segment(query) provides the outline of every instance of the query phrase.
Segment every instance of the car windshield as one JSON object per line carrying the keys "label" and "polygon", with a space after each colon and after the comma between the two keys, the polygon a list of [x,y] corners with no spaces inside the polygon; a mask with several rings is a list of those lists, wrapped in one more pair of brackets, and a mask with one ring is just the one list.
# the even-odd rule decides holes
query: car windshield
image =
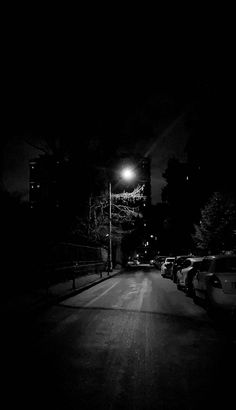
{"label": "car windshield", "polygon": [[197,262],[193,262],[193,267],[199,269],[201,265],[201,261],[195,261]]}
{"label": "car windshield", "polygon": [[205,272],[203,271],[208,271],[211,264],[211,259],[205,259],[201,262],[200,267],[200,271]]}
{"label": "car windshield", "polygon": [[216,272],[235,272],[236,274],[236,257],[234,258],[230,257],[232,258],[224,258],[217,260],[216,261]]}
{"label": "car windshield", "polygon": [[167,263],[175,261],[174,260],[174,258],[167,258],[166,261]]}
{"label": "car windshield", "polygon": [[180,258],[175,261],[177,262],[175,263],[180,264],[184,262],[186,258]]}

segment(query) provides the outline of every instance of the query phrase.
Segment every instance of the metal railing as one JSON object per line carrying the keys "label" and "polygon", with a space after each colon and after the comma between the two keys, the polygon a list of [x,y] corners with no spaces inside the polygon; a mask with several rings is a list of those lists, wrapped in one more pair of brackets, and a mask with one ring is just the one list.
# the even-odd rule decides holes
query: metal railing
{"label": "metal railing", "polygon": [[97,274],[101,277],[103,272],[107,270],[107,250],[100,247],[96,247],[80,245],[69,243],[60,243],[55,245],[48,250],[47,256],[44,265],[44,271],[46,278],[47,286],[70,280],[72,280],[72,287],[75,288],[75,282],[76,278],[82,275]]}

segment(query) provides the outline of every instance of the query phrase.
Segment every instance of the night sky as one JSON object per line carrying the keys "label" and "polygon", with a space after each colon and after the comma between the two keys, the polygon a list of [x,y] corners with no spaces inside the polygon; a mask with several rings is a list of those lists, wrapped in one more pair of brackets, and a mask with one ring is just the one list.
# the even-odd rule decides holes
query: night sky
{"label": "night sky", "polygon": [[[186,125],[186,117],[190,113],[198,118],[202,105],[204,113],[201,120],[201,125],[216,121],[214,128],[218,132],[213,138],[222,138],[222,130],[227,128],[229,119],[225,120],[229,97],[229,80],[226,73],[206,51],[202,54],[180,52],[177,46],[173,53],[169,49],[163,54],[157,54],[155,59],[147,51],[144,55],[136,49],[136,53],[106,54],[96,47],[85,54],[78,54],[78,59],[65,59],[63,55],[37,54],[22,54],[19,47],[6,66],[6,74],[4,84],[3,132],[1,141],[2,177],[5,187],[11,191],[20,191],[27,198],[28,159],[38,152],[21,140],[29,137],[37,142],[41,135],[66,135],[66,139],[76,141],[79,147],[81,141],[91,136],[96,136],[111,145],[125,147],[135,153],[150,154],[152,161],[152,199],[154,204],[161,200],[161,189],[164,183],[162,173],[167,165],[168,157],[175,155],[184,161],[186,154],[184,150],[189,137],[190,130]],[[204,140],[204,144],[212,144],[212,136]]]}

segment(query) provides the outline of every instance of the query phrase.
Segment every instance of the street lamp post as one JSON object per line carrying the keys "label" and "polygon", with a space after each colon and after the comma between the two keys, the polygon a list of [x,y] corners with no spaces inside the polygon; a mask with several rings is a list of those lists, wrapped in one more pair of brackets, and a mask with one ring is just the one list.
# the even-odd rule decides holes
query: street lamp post
{"label": "street lamp post", "polygon": [[[109,235],[108,254],[108,263],[107,274],[109,275],[113,268],[112,257],[112,193],[111,184],[110,180],[108,184],[109,212]],[[135,176],[135,174],[132,168],[128,167],[123,169],[121,172],[121,176],[123,179],[128,181],[133,179]]]}
{"label": "street lamp post", "polygon": [[112,264],[112,209],[111,186],[111,182],[109,182],[108,190],[109,192],[109,238],[108,255],[108,276],[112,269],[113,269]]}

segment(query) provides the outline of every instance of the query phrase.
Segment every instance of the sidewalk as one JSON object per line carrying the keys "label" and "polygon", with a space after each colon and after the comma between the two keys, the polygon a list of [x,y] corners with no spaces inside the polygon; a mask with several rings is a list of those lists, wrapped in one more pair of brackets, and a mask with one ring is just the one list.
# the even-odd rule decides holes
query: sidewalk
{"label": "sidewalk", "polygon": [[101,278],[99,274],[89,274],[81,276],[76,278],[74,284],[72,280],[61,283],[51,286],[47,289],[40,289],[24,292],[25,293],[20,292],[14,295],[10,295],[3,307],[3,312],[14,313],[14,312],[21,313],[29,313],[41,309],[46,308],[53,304],[58,303],[85,290],[122,272],[124,270],[121,268],[119,269],[114,269],[108,276],[107,272],[103,272]]}

